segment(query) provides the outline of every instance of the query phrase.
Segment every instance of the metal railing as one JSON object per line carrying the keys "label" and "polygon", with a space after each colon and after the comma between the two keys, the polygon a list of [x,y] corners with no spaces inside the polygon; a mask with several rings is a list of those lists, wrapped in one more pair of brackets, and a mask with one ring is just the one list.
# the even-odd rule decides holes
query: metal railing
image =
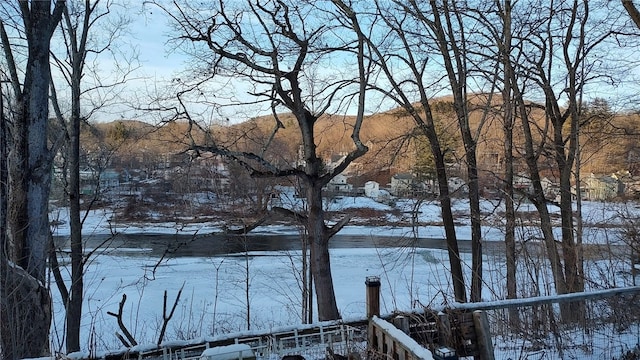
{"label": "metal railing", "polygon": [[334,321],[269,330],[263,332],[237,333],[190,343],[168,342],[157,347],[132,349],[104,354],[94,358],[109,360],[121,359],[170,360],[183,360],[200,359],[201,354],[206,350],[211,348],[236,344],[247,344],[257,359],[272,359],[294,354],[304,356],[308,358],[324,358],[328,347],[337,354],[348,354],[354,352],[362,352],[366,351],[367,333],[367,319],[357,319],[349,321]]}

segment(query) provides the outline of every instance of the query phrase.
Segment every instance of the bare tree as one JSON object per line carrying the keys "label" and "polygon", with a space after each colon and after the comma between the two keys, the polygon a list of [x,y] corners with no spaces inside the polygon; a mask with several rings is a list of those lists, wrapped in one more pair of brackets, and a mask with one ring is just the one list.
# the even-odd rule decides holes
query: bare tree
{"label": "bare tree", "polygon": [[[194,93],[204,99],[212,91],[204,86],[212,83],[208,80],[224,79],[249,86],[246,96],[252,100],[243,101],[235,97],[229,102],[236,105],[267,104],[271,109],[274,122],[271,135],[266,139],[260,152],[249,152],[218,139],[208,130],[209,137],[205,143],[192,142],[191,147],[198,152],[211,152],[225,156],[246,167],[254,177],[297,177],[302,183],[308,211],[304,215],[310,249],[311,265],[317,297],[318,320],[336,319],[340,317],[334,293],[329,254],[329,239],[347,223],[342,221],[333,226],[327,226],[322,203],[322,187],[368,150],[359,137],[364,115],[364,92],[367,74],[365,69],[362,42],[352,38],[345,41],[333,33],[334,21],[324,10],[306,2],[279,1],[265,3],[216,1],[208,8],[195,8],[191,5],[174,3],[172,7],[161,7],[173,18],[178,41],[188,49],[200,65],[194,72],[199,75],[194,86],[178,95],[180,117],[188,119],[194,128],[200,125],[187,109],[185,98]],[[357,116],[350,125],[353,148],[338,166],[331,170],[326,169],[316,150],[317,135],[314,126],[322,116],[329,116],[326,111],[337,110],[356,96]],[[288,111],[293,115],[301,140],[299,160],[280,167],[269,159],[271,141],[285,125],[281,120],[280,111]],[[335,59],[338,50],[352,62],[356,59],[358,76],[343,79],[329,73],[321,79],[311,77],[314,68],[320,68],[325,60]],[[347,93],[354,83],[356,87],[353,92]],[[227,93],[233,84],[227,83]],[[223,91],[218,96],[224,97]]]}
{"label": "bare tree", "polygon": [[[430,93],[434,79],[425,74],[429,53],[423,50],[430,49],[423,40],[416,37],[415,24],[408,20],[406,14],[407,8],[403,6],[389,8],[380,3],[376,2],[374,13],[380,17],[381,29],[374,31],[368,28],[361,27],[359,18],[369,16],[370,12],[350,7],[346,2],[334,1],[346,17],[345,25],[366,40],[371,59],[384,75],[390,86],[371,83],[367,86],[382,93],[403,108],[410,117],[415,121],[416,125],[428,140],[434,163],[438,184],[440,204],[446,237],[454,294],[456,301],[466,302],[467,298],[452,209],[448,185],[447,167],[445,162],[446,152],[453,150],[444,147],[439,135],[441,131],[438,126],[432,110]],[[378,40],[370,35],[379,33],[390,34]],[[395,68],[394,64],[401,64],[408,72]],[[413,95],[418,95],[418,103],[414,102]]]}
{"label": "bare tree", "polygon": [[[610,7],[610,3],[598,3],[598,11],[591,11],[595,6],[593,1],[559,1],[553,4],[518,4],[520,19],[517,39],[519,47],[512,49],[518,53],[519,61],[509,61],[518,77],[513,76],[511,82],[525,136],[525,157],[535,191],[527,195],[537,209],[541,219],[541,229],[543,233],[555,283],[555,288],[558,293],[582,291],[584,287],[584,274],[582,270],[580,239],[576,237],[575,221],[581,215],[572,209],[573,200],[572,185],[579,147],[578,142],[583,100],[590,84],[600,81],[613,81],[621,72],[615,66],[619,64],[615,59],[603,61],[624,34],[619,12]],[[547,199],[542,189],[540,164],[544,158],[550,159],[558,174],[560,192],[558,205],[561,213],[561,250],[554,237]],[[536,107],[544,111],[544,123],[536,122],[531,111],[533,105],[525,100],[526,93],[531,97],[540,96],[545,104]],[[580,313],[575,307],[563,306],[563,318],[567,320],[575,319]]]}
{"label": "bare tree", "polygon": [[[438,49],[438,55],[442,58],[450,88],[453,94],[454,109],[464,147],[468,181],[471,224],[472,262],[472,274],[470,300],[478,302],[482,300],[482,241],[480,201],[480,189],[476,153],[478,138],[482,128],[483,119],[475,131],[471,127],[468,94],[468,78],[472,70],[468,64],[473,61],[470,39],[472,33],[479,32],[476,28],[471,28],[465,24],[464,6],[460,7],[455,1],[443,1],[440,5],[435,1],[430,1],[432,14],[430,18],[417,2],[409,1],[410,13],[418,19],[426,28],[431,30]],[[493,91],[489,91],[488,104],[490,105]],[[466,19],[468,25],[471,19]],[[490,62],[484,65],[489,66]]]}
{"label": "bare tree", "polygon": [[[510,60],[512,46],[512,4],[510,0],[505,0],[498,2],[485,4],[492,9],[497,5],[497,11],[490,11],[481,4],[476,8],[468,9],[467,13],[485,29],[486,37],[484,43],[493,45],[479,46],[484,52],[479,52],[480,59],[484,58],[488,61],[475,61],[475,63],[490,64],[492,59],[499,59],[499,65],[493,69],[487,66],[483,65],[476,69],[477,72],[486,74],[486,81],[493,83],[502,82],[501,92],[502,102],[500,106],[488,103],[487,110],[498,112],[498,117],[502,120],[503,148],[502,146],[503,160],[499,165],[502,169],[492,175],[498,180],[505,206],[505,228],[506,276],[507,298],[517,298],[516,268],[517,258],[515,232],[516,228],[515,193],[514,186],[515,164],[514,134],[515,120],[512,84],[513,70]],[[516,324],[518,317],[517,309],[510,309],[510,319]],[[495,78],[497,73],[499,78]]]}
{"label": "bare tree", "polygon": [[[119,61],[121,73],[112,73],[110,81],[99,80],[93,85],[88,85],[87,76],[99,76],[94,68],[87,64],[99,55],[109,53],[111,47],[126,27],[126,19],[120,17],[116,20],[110,19],[113,25],[109,28],[100,28],[101,22],[106,22],[107,18],[116,18],[117,14],[112,13],[113,0],[95,1],[68,1],[64,11],[60,29],[65,51],[64,56],[53,55],[57,67],[65,81],[65,87],[51,85],[52,104],[66,143],[64,157],[68,166],[63,173],[68,174],[68,181],[65,188],[69,201],[69,212],[71,259],[71,278],[68,286],[63,280],[59,270],[55,248],[51,252],[52,270],[66,310],[66,353],[80,351],[80,329],[82,315],[84,266],[88,259],[83,249],[82,226],[84,219],[81,209],[80,183],[81,141],[81,126],[86,124],[93,113],[103,107],[108,99],[95,97],[89,101],[88,96],[100,90],[111,89],[124,83],[132,68],[129,60],[124,67],[124,61]],[[68,95],[71,107],[68,113],[60,107],[59,97]],[[104,43],[96,41],[93,33],[99,30],[103,30]],[[90,108],[82,105],[91,102]],[[86,208],[90,208],[92,204],[85,204]],[[68,87],[68,91],[58,91]],[[92,200],[97,200],[97,194]]]}
{"label": "bare tree", "polygon": [[[513,92],[511,83],[513,70],[509,59],[511,55],[512,41],[511,27],[512,15],[512,5],[510,0],[504,0],[501,14],[503,21],[502,38],[496,38],[503,69],[503,84],[502,97],[503,105],[504,159],[504,187],[505,209],[505,233],[507,298],[513,299],[517,298],[517,259],[515,233],[516,225],[516,217],[514,199],[515,195],[514,186],[514,152],[513,147],[514,133],[514,105],[512,99]],[[509,311],[510,323],[516,325],[518,320],[518,312],[514,309]]]}
{"label": "bare tree", "polygon": [[[52,154],[48,142],[49,87],[51,79],[49,56],[51,38],[62,16],[65,5],[65,0],[58,0],[53,3],[49,1],[24,1],[2,5],[2,12],[15,14],[23,22],[19,28],[16,23],[6,24],[4,15],[0,23],[0,36],[15,101],[10,107],[13,113],[7,128],[10,134],[7,158],[8,182],[6,222],[1,225],[6,236],[0,259],[0,279],[1,349],[4,358],[40,357],[48,352],[49,327],[51,320],[50,294],[45,278],[50,234],[48,216],[48,204],[51,176]],[[27,50],[25,68],[19,72],[15,58],[17,43],[10,40],[7,30],[8,25],[12,27],[12,35],[23,35]]]}
{"label": "bare tree", "polygon": [[[0,225],[5,226],[7,218],[8,192],[7,182],[8,178],[8,148],[9,144],[8,137],[8,114],[6,118],[6,114],[5,104],[10,102],[9,97],[4,90],[6,76],[4,71],[0,71]],[[3,268],[5,260],[0,258],[0,302],[4,297],[4,293],[2,289],[4,285],[4,280],[2,280]],[[0,251],[6,248],[6,243],[7,235],[5,231],[0,231]],[[0,307],[0,323],[5,318]],[[5,331],[0,325],[0,336],[2,336],[1,332]],[[2,356],[2,349],[0,344],[0,356]],[[1,252],[0,257],[5,257]]]}

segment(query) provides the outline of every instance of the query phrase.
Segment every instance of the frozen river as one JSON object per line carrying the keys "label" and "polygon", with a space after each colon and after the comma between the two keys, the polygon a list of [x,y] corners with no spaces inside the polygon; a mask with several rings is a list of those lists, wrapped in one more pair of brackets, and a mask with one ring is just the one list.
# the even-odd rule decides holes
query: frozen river
{"label": "frozen river", "polygon": [[[184,256],[205,257],[248,252],[265,252],[292,251],[301,250],[302,245],[299,235],[284,234],[230,235],[217,234],[195,235],[156,233],[121,233],[114,235],[105,234],[85,236],[85,248],[90,249],[100,247],[110,252],[128,253],[155,256],[184,257]],[[344,235],[338,234],[330,240],[330,249],[347,249],[408,248],[446,250],[447,246],[444,239],[420,237],[416,238],[409,236],[362,235],[352,234]],[[608,254],[611,249],[621,255],[629,249],[626,245],[606,244],[585,244],[586,257],[596,258],[604,253],[600,248],[606,248]],[[483,254],[491,256],[504,256],[505,246],[503,241],[483,241]],[[469,254],[471,251],[471,242],[467,240],[458,240],[459,252]],[[530,252],[541,251],[541,242],[527,242],[527,247]],[[55,237],[58,247],[69,248],[68,237]],[[519,248],[524,245],[519,243]]]}

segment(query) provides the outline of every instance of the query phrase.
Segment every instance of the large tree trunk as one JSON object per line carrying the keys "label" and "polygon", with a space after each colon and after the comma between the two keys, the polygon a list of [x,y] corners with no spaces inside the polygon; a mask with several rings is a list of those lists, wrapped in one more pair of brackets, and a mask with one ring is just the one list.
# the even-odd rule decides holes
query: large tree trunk
{"label": "large tree trunk", "polygon": [[311,244],[311,266],[313,273],[317,303],[319,321],[334,320],[340,318],[336,302],[332,278],[329,251],[329,239],[324,221],[322,202],[322,188],[317,184],[309,184],[307,188],[307,197],[309,209],[308,224],[309,243]]}
{"label": "large tree trunk", "polygon": [[472,275],[470,299],[473,303],[482,301],[482,277],[483,271],[482,264],[482,240],[480,200],[480,194],[478,174],[476,159],[476,148],[475,141],[471,140],[471,144],[465,141],[467,149],[466,153],[467,157],[467,165],[469,180],[468,179],[470,205],[472,258]]}
{"label": "large tree trunk", "polygon": [[431,110],[427,97],[423,95],[421,101],[422,106],[425,111],[425,120],[414,114],[414,120],[429,141],[430,149],[434,159],[439,192],[439,199],[445,233],[449,261],[455,301],[460,302],[466,302],[467,300],[464,278],[455,227],[455,223],[451,203],[451,199],[449,191],[445,159],[435,127]]}
{"label": "large tree trunk", "polygon": [[560,206],[562,233],[562,253],[564,258],[565,274],[568,292],[574,292],[581,291],[578,285],[577,256],[574,235],[572,200],[572,196],[570,179],[572,168],[561,169],[561,182],[560,186],[561,196]]}
{"label": "large tree trunk", "polygon": [[[433,29],[448,77],[450,87],[453,93],[454,107],[461,136],[464,146],[468,177],[471,227],[472,263],[471,268],[472,272],[470,301],[475,302],[481,301],[482,283],[482,243],[481,220],[479,197],[479,183],[476,156],[476,141],[471,132],[468,112],[466,86],[466,74],[467,74],[465,45],[464,35],[452,33],[452,25],[456,20],[452,20],[452,14],[458,10],[453,2],[451,9],[446,1],[442,5],[442,16],[444,16],[444,24],[440,18],[441,14],[437,2],[431,2],[431,8],[434,14]],[[464,25],[456,17],[459,26]],[[461,35],[458,39],[456,35]]]}
{"label": "large tree trunk", "polygon": [[[11,78],[17,101],[15,105],[16,113],[13,124],[11,149],[8,158],[8,201],[6,247],[3,252],[1,275],[2,279],[1,313],[2,319],[1,346],[4,358],[18,358],[39,357],[48,354],[49,329],[51,321],[51,301],[45,278],[50,236],[48,209],[52,160],[48,147],[48,128],[50,72],[49,56],[50,38],[61,16],[65,3],[59,0],[51,14],[51,2],[45,1],[19,2],[21,14],[24,21],[28,47],[28,53],[21,90],[19,81],[14,71]],[[3,36],[6,58],[11,68],[15,69],[8,42]]]}
{"label": "large tree trunk", "polygon": [[[31,71],[26,78],[24,86],[24,99],[13,129],[14,138],[9,157],[9,208],[7,222],[8,261],[27,271],[8,272],[4,274],[7,278],[7,286],[17,286],[12,294],[3,300],[7,301],[4,315],[15,320],[11,322],[13,329],[7,333],[2,333],[3,349],[11,348],[16,358],[41,356],[47,354],[50,317],[50,306],[49,291],[45,286],[46,259],[48,254],[49,236],[48,206],[51,164],[47,144],[48,98],[49,70],[47,41],[45,45],[35,45],[30,47],[30,59],[27,66]],[[36,319],[40,321],[37,326],[31,321]]]}
{"label": "large tree trunk", "polygon": [[[7,207],[8,203],[7,194],[7,184],[8,178],[7,178],[8,138],[7,124],[5,116],[4,95],[2,85],[0,82],[0,228],[6,229],[7,221]],[[7,232],[0,230],[0,251],[6,251],[6,240]],[[0,280],[3,280],[3,272],[6,265],[6,257],[0,253]],[[3,283],[0,283],[0,303],[2,302],[3,288]],[[1,323],[3,318],[0,315],[0,321]]]}
{"label": "large tree trunk", "polygon": [[[562,232],[562,254],[564,262],[564,273],[566,285],[565,292],[570,293],[583,291],[583,282],[580,276],[578,261],[578,251],[576,245],[574,234],[574,220],[572,203],[571,178],[573,170],[574,157],[577,150],[575,146],[575,142],[578,135],[575,127],[578,120],[571,119],[571,134],[569,135],[571,139],[569,149],[565,148],[562,132],[563,125],[555,121],[554,125],[555,135],[554,139],[556,152],[556,160],[560,173],[560,208]],[[584,318],[584,304],[580,302],[561,304],[561,315],[564,322],[574,322],[579,321]]]}
{"label": "large tree trunk", "polygon": [[[49,235],[48,211],[49,170],[43,169],[43,156],[30,155],[29,139],[38,138],[26,133],[27,124],[32,123],[27,115],[33,106],[22,106],[22,112],[16,121],[16,127],[25,132],[15,134],[9,157],[8,192],[9,201],[7,219],[7,258],[3,260],[2,274],[3,278],[2,315],[3,330],[1,336],[4,356],[10,358],[39,357],[47,354],[49,329],[51,318],[51,308],[49,290],[45,285],[45,269]],[[49,103],[45,100],[44,107]],[[46,189],[39,188],[46,185]]]}

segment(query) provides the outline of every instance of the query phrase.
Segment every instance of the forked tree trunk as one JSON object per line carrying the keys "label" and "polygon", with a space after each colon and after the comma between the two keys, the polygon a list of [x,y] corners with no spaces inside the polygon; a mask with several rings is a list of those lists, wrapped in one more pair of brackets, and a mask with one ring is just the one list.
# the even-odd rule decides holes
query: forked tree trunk
{"label": "forked tree trunk", "polygon": [[533,194],[529,194],[529,200],[533,203],[537,210],[540,220],[540,229],[542,233],[548,259],[550,264],[555,287],[558,294],[563,294],[567,292],[567,286],[558,249],[553,232],[551,217],[547,207],[547,203],[541,181],[540,172],[537,162],[537,158],[534,150],[532,133],[529,122],[528,111],[524,100],[512,76],[512,85],[522,125],[525,144],[525,160],[528,167],[533,189]]}
{"label": "forked tree trunk", "polygon": [[[466,55],[464,34],[453,34],[453,22],[457,21],[458,25],[462,26],[461,19],[451,14],[457,10],[454,2],[451,9],[447,1],[443,2],[442,15],[436,2],[432,0],[431,9],[434,15],[432,27],[447,74],[450,86],[453,94],[455,114],[464,146],[468,177],[468,190],[471,224],[472,269],[470,300],[478,303],[482,298],[482,239],[480,206],[479,199],[480,193],[476,154],[477,143],[471,132],[467,102]],[[444,16],[444,23],[439,17]]]}

